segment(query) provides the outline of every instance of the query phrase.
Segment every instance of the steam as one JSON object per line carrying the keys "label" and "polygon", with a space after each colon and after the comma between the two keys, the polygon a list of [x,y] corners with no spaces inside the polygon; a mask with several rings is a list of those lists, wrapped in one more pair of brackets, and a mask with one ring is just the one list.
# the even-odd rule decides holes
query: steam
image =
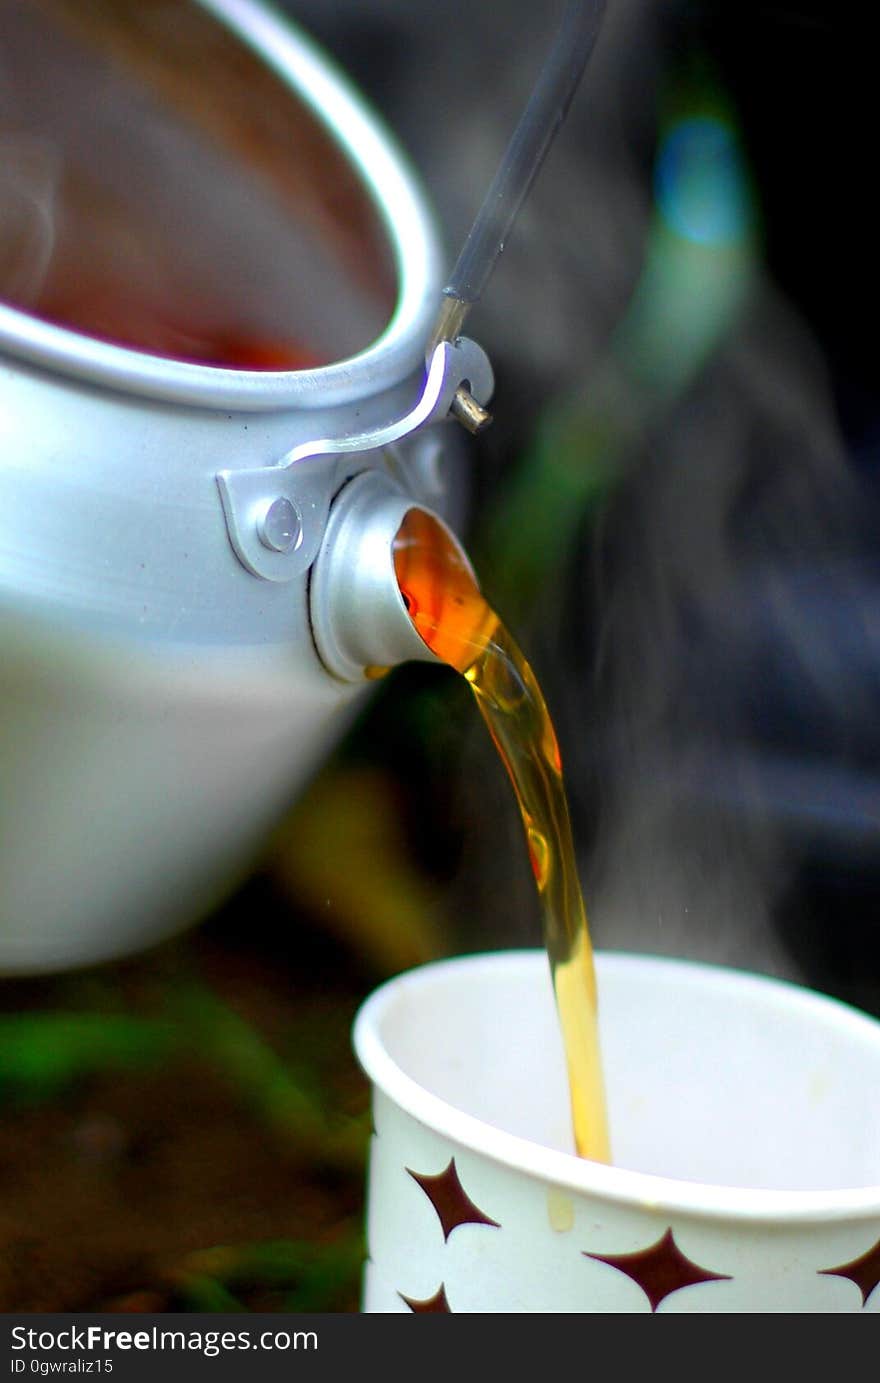
{"label": "steam", "polygon": [[633,464],[595,533],[590,601],[597,617],[592,711],[581,731],[590,744],[576,771],[593,777],[597,829],[585,872],[594,930],[599,945],[675,953],[798,978],[801,966],[773,926],[773,911],[797,857],[796,838],[808,815],[813,839],[842,813],[858,814],[845,774],[833,778],[867,708],[846,697],[848,665],[840,627],[841,616],[856,639],[870,637],[865,598],[852,559],[857,532],[858,487],[839,435],[821,356],[792,311],[766,283],[758,285],[738,327]]}
{"label": "steam", "polygon": [[37,302],[48,273],[56,238],[56,203],[59,183],[60,161],[56,148],[47,140],[36,135],[0,132],[0,294],[20,306],[31,307]]}

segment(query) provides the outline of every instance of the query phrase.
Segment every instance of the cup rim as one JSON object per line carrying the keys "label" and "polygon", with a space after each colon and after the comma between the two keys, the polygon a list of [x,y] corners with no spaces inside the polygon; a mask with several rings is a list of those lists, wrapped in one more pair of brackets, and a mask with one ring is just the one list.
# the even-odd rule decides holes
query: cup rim
{"label": "cup rim", "polygon": [[[709,1219],[802,1224],[880,1217],[880,1185],[822,1190],[780,1190],[732,1186],[668,1177],[602,1164],[542,1146],[488,1124],[430,1093],[404,1072],[389,1054],[381,1038],[381,1022],[403,990],[411,994],[431,984],[438,973],[451,974],[458,970],[528,969],[547,962],[546,952],[535,948],[475,953],[437,961],[406,971],[377,988],[360,1006],[354,1020],[351,1039],[358,1062],[371,1083],[418,1122],[476,1154],[574,1193],[594,1195],[621,1205],[695,1215]],[[818,1008],[838,1026],[860,1028],[880,1043],[880,1022],[850,1005],[796,983],[725,966],[635,952],[598,951],[596,959],[600,991],[602,972],[652,965],[730,987],[748,986],[772,991],[789,1006]]]}
{"label": "cup rim", "polygon": [[322,123],[359,176],[387,235],[397,281],[397,299],[389,319],[375,341],[353,356],[318,367],[294,371],[244,370],[191,363],[114,344],[44,320],[0,301],[0,349],[23,360],[77,378],[176,403],[251,411],[295,407],[322,408],[348,403],[399,385],[423,362],[426,341],[437,309],[442,254],[432,215],[413,168],[387,128],[329,56],[286,15],[282,16],[264,0],[192,0],[255,52]]}

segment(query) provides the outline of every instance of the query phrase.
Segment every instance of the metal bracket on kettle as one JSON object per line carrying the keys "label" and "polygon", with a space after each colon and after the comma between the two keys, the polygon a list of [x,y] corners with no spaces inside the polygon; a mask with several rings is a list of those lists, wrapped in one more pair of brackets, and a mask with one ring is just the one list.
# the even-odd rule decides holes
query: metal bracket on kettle
{"label": "metal bracket on kettle", "polygon": [[494,384],[491,366],[483,350],[472,340],[461,337],[454,342],[442,341],[434,349],[421,398],[412,410],[403,417],[375,430],[298,444],[276,464],[254,470],[220,471],[217,480],[230,541],[239,560],[255,576],[274,582],[290,581],[308,571],[320,547],[335,485],[335,468],[327,464],[328,457],[379,450],[449,415],[457,391],[464,385],[480,405],[489,401]]}

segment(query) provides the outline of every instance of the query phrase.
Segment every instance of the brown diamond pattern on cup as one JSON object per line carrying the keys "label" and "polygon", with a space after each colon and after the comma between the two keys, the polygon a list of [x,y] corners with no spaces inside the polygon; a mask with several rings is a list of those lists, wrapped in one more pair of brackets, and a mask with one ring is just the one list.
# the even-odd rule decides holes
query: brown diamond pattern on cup
{"label": "brown diamond pattern on cup", "polygon": [[820,1275],[835,1275],[849,1279],[858,1287],[862,1295],[863,1306],[867,1304],[868,1298],[880,1282],[880,1238],[876,1243],[862,1255],[850,1262],[825,1270],[820,1270]]}
{"label": "brown diamond pattern on cup", "polygon": [[656,1243],[643,1250],[621,1255],[601,1255],[584,1252],[584,1256],[614,1267],[629,1277],[645,1292],[653,1313],[667,1296],[685,1287],[711,1281],[730,1280],[729,1275],[716,1273],[702,1267],[691,1260],[678,1248],[670,1227]]}
{"label": "brown diamond pattern on cup", "polygon": [[454,1157],[442,1173],[431,1175],[418,1173],[409,1168],[405,1169],[427,1195],[440,1219],[445,1242],[455,1228],[465,1224],[476,1224],[499,1228],[499,1224],[484,1213],[466,1194],[458,1176]]}
{"label": "brown diamond pattern on cup", "polygon": [[437,1292],[431,1297],[422,1300],[410,1298],[400,1292],[397,1293],[413,1313],[452,1313],[445,1292],[445,1286],[442,1282]]}

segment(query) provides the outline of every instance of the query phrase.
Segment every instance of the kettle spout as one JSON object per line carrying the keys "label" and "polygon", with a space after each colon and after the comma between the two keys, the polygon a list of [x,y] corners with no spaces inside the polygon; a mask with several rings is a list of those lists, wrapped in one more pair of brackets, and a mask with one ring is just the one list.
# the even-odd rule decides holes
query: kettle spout
{"label": "kettle spout", "polygon": [[414,509],[424,511],[443,530],[470,572],[470,565],[460,546],[442,520],[394,486],[388,477],[376,471],[363,472],[347,483],[332,504],[320,550],[312,568],[310,583],[310,619],[317,653],[330,673],[344,681],[355,682],[370,676],[371,670],[390,667],[409,660],[444,661],[425,642],[414,625],[397,578],[394,556],[395,541],[407,515]]}

